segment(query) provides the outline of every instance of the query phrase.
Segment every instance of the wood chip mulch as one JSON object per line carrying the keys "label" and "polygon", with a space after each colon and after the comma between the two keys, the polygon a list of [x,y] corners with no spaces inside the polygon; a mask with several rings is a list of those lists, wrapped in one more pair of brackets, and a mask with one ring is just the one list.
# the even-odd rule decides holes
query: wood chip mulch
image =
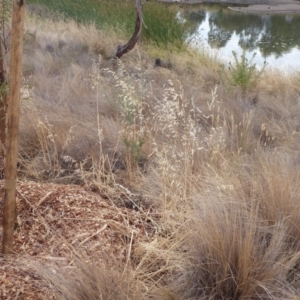
{"label": "wood chip mulch", "polygon": [[[105,199],[99,194],[80,186],[60,185],[30,182],[19,182],[17,188],[17,221],[14,238],[14,250],[15,254],[0,258],[0,300],[9,299],[56,299],[50,288],[41,284],[39,276],[20,262],[25,260],[29,263],[40,263],[58,266],[62,268],[73,267],[75,255],[81,252],[94,257],[112,257],[123,262],[130,256],[133,249],[138,240],[147,238],[149,222],[149,210],[136,210],[123,207],[117,207],[110,199]],[[1,225],[3,218],[3,195],[0,201],[0,219]],[[0,194],[4,195],[3,182],[0,182]],[[0,232],[0,246],[2,250],[2,226]]]}

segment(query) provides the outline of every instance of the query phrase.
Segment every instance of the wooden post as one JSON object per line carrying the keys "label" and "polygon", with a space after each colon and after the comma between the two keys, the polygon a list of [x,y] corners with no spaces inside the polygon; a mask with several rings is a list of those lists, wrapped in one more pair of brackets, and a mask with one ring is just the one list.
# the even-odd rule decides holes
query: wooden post
{"label": "wooden post", "polygon": [[13,0],[12,26],[10,55],[9,76],[8,110],[7,133],[7,147],[5,173],[4,190],[5,188],[5,197],[3,223],[3,246],[2,250],[3,254],[13,253],[13,237],[16,215],[16,179],[17,169],[18,147],[19,126],[20,104],[20,91],[21,83],[22,61],[23,44],[24,24],[25,0]]}
{"label": "wooden post", "polygon": [[2,48],[2,45],[0,45],[0,99],[0,179],[4,179],[4,165],[6,149],[5,144],[6,146],[6,122],[7,102],[7,84],[6,73],[4,57],[4,52]]}

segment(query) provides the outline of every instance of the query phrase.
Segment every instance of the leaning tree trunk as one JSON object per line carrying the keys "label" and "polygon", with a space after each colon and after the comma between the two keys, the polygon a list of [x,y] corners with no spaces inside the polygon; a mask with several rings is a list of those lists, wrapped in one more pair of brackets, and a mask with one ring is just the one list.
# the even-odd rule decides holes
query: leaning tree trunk
{"label": "leaning tree trunk", "polygon": [[142,19],[142,7],[141,0],[136,0],[136,20],[135,29],[133,34],[128,43],[122,46],[120,45],[117,47],[115,55],[115,58],[120,58],[125,54],[134,48],[134,47],[138,41],[141,33],[143,20]]}

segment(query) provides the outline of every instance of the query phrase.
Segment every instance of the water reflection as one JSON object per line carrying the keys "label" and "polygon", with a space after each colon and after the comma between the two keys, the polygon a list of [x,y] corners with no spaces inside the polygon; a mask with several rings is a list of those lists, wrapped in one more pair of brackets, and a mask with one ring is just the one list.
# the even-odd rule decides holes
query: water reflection
{"label": "water reflection", "polygon": [[185,18],[191,22],[190,35],[193,44],[196,45],[200,42],[211,49],[221,49],[221,53],[226,57],[230,57],[233,50],[241,53],[243,48],[249,51],[249,58],[255,52],[257,53],[256,58],[256,62],[261,64],[266,60],[269,65],[273,65],[281,67],[295,66],[300,67],[300,15],[262,15],[246,14],[235,12],[223,7],[216,9],[206,6],[202,6],[197,9],[185,12]]}

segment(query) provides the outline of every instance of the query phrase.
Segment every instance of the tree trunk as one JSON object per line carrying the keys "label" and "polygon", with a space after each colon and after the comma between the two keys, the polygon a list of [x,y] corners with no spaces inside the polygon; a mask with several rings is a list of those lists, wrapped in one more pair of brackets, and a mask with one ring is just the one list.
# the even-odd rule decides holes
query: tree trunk
{"label": "tree trunk", "polygon": [[11,40],[10,57],[9,82],[8,105],[7,138],[7,147],[5,173],[5,179],[4,184],[5,194],[3,226],[3,254],[13,253],[13,237],[16,215],[16,180],[17,168],[18,146],[19,126],[20,104],[20,91],[21,83],[22,61],[23,44],[24,24],[25,0],[14,0],[13,3],[12,30]]}

